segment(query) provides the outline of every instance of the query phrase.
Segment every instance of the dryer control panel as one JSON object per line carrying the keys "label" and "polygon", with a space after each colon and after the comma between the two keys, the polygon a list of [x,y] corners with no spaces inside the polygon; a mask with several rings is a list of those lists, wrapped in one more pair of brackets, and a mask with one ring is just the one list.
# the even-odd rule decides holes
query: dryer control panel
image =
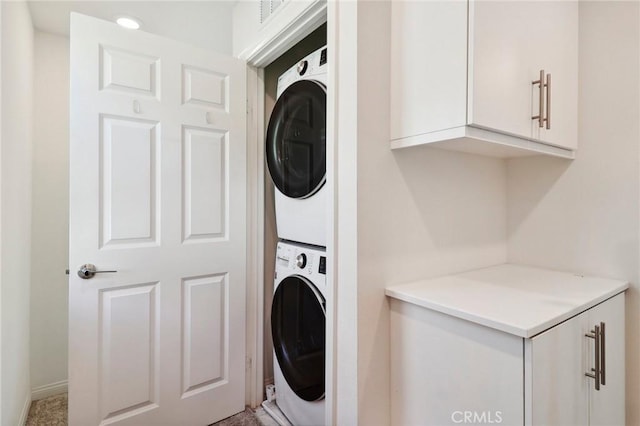
{"label": "dryer control panel", "polygon": [[323,47],[305,57],[285,72],[278,78],[277,91],[277,97],[279,97],[286,88],[295,82],[303,79],[316,80],[326,85],[327,52],[327,48]]}

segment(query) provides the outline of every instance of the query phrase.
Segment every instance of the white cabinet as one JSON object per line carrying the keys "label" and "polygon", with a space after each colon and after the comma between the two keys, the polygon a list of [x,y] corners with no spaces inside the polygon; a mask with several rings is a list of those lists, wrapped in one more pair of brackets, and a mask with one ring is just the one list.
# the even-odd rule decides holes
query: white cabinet
{"label": "white cabinet", "polygon": [[[506,264],[449,276],[386,288],[386,293],[390,298],[391,424],[410,426],[451,425],[459,423],[552,426],[625,425],[625,346],[624,291],[629,285],[625,282]],[[596,390],[596,379],[585,374],[597,376],[599,384]],[[597,342],[593,333],[599,330]]]}
{"label": "white cabinet", "polygon": [[466,421],[472,424],[487,424],[490,417],[496,423],[507,425],[524,425],[523,370],[523,339],[519,337],[408,303],[391,299],[391,377],[391,425],[414,426],[439,426],[459,424],[467,415],[484,416],[486,421]]}
{"label": "white cabinet", "polygon": [[[578,55],[578,3],[570,1],[553,2],[527,1],[470,1],[470,64],[470,99],[468,123],[520,136],[539,140],[571,149],[577,149]],[[530,117],[539,115],[540,93],[543,94],[543,117],[549,119],[549,123],[543,122],[543,127]],[[541,90],[539,85],[531,82],[538,80],[542,69],[545,82],[550,75],[551,84]]]}
{"label": "white cabinet", "polygon": [[[571,158],[577,146],[578,54],[578,2],[500,1],[445,1],[411,2],[397,0],[392,2],[391,49],[391,129],[392,149],[429,143],[441,147],[504,157],[542,153]],[[532,82],[540,79],[540,71],[544,69],[544,83],[550,74],[551,84],[541,86]],[[543,127],[533,117],[539,115],[542,105]]]}
{"label": "white cabinet", "polygon": [[[625,363],[624,348],[624,296],[621,294],[525,342],[525,358],[531,360],[525,370],[525,376],[529,376],[527,382],[531,397],[530,401],[532,417],[528,423],[534,425],[625,425],[625,382],[624,367]],[[585,373],[596,375],[595,369],[599,373],[597,377],[586,377]],[[597,343],[594,335],[596,328],[599,332]]]}
{"label": "white cabinet", "polygon": [[[391,364],[392,424],[424,426],[457,424],[466,416],[476,420],[471,423],[493,423],[547,426],[625,425],[624,367],[624,293],[619,295],[535,337],[527,339],[397,300],[391,302]],[[601,366],[606,373],[605,382],[595,389],[595,380],[585,375],[595,364],[595,341],[585,335],[601,324],[605,324],[605,339],[600,351]]]}

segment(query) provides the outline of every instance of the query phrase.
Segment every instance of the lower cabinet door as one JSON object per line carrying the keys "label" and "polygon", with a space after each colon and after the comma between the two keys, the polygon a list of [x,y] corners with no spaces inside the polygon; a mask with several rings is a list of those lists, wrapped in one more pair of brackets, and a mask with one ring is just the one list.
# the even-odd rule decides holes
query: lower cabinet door
{"label": "lower cabinet door", "polygon": [[[525,412],[531,412],[524,423],[533,425],[621,426],[625,424],[625,352],[624,294],[620,294],[573,318],[534,337],[525,343]],[[595,339],[596,325],[600,337]]]}
{"label": "lower cabinet door", "polygon": [[[620,294],[588,311],[588,318],[591,329],[596,325],[600,326],[604,325],[604,331],[601,335],[604,342],[600,351],[600,363],[602,370],[600,390],[595,390],[594,379],[589,379],[590,398],[589,417],[591,426],[625,426],[625,322],[624,318],[625,312],[624,294]],[[588,354],[590,365],[594,365],[595,349],[593,339],[589,339]]]}
{"label": "lower cabinet door", "polygon": [[530,345],[528,355],[525,348],[525,358],[529,358],[529,363],[525,367],[527,386],[525,393],[530,392],[530,398],[525,398],[531,407],[531,418],[525,423],[538,426],[557,425],[570,426],[568,425],[584,426],[589,424],[588,392],[591,385],[584,373],[588,370],[587,361],[584,356],[590,339],[585,336],[588,328],[586,312],[532,338],[525,346]]}
{"label": "lower cabinet door", "polygon": [[463,424],[488,424],[523,425],[523,339],[519,337],[433,311],[412,304],[391,299],[391,425],[407,426],[441,426]]}

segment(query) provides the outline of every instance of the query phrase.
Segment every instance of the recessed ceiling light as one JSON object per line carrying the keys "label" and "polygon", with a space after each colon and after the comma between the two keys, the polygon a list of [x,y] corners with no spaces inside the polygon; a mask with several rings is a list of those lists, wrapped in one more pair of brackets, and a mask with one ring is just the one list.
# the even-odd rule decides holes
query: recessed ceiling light
{"label": "recessed ceiling light", "polygon": [[117,18],[116,23],[125,28],[132,29],[139,29],[140,27],[140,23],[136,19],[129,17],[121,17]]}

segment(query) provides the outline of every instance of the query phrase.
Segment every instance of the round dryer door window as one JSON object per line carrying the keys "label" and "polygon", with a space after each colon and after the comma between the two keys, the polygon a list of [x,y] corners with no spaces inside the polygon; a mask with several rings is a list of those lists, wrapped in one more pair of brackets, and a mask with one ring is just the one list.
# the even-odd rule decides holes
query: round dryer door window
{"label": "round dryer door window", "polygon": [[294,393],[303,400],[310,401],[315,401],[323,398],[325,393],[325,336],[326,318],[323,298],[315,287],[304,278],[296,276],[289,276],[279,284],[274,294],[271,317],[272,334],[274,349],[278,364],[286,381]]}
{"label": "round dryer door window", "polygon": [[266,140],[266,155],[267,163],[273,182],[280,192],[291,198],[306,198],[318,191],[325,182],[326,168],[326,89],[321,83],[311,80],[302,80],[294,83],[285,90],[277,100],[268,125]]}

